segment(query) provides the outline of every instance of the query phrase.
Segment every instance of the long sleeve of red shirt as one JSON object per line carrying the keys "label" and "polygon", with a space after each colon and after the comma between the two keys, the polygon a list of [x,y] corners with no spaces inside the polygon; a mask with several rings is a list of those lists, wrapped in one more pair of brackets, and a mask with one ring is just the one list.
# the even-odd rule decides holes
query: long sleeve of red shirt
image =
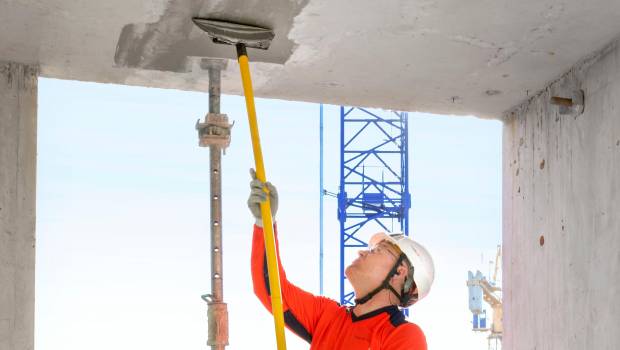
{"label": "long sleeve of red shirt", "polygon": [[[310,349],[349,350],[363,349],[408,350],[427,350],[426,341],[423,333],[417,325],[406,321],[399,309],[395,306],[388,306],[357,317],[349,308],[339,305],[336,301],[320,296],[316,296],[299,288],[288,281],[279,254],[279,247],[276,233],[276,249],[279,263],[280,282],[283,302],[284,318],[287,328],[311,344]],[[254,226],[251,261],[254,292],[267,310],[271,313],[271,302],[263,231],[262,227]]]}

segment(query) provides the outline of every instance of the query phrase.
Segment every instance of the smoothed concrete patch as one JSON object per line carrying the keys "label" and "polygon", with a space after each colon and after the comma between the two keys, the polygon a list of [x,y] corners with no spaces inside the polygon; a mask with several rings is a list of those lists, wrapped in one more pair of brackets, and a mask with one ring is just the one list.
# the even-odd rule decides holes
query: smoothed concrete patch
{"label": "smoothed concrete patch", "polygon": [[116,66],[175,72],[191,72],[196,60],[204,57],[236,59],[235,50],[231,46],[214,44],[204,32],[194,26],[191,20],[194,17],[200,17],[244,23],[273,29],[276,35],[269,50],[251,50],[252,61],[284,64],[293,53],[294,43],[286,37],[292,25],[292,18],[304,7],[307,0],[297,3],[285,0],[272,1],[267,4],[257,1],[232,0],[228,1],[172,0],[168,5],[157,22],[151,23],[132,23],[124,26],[119,37],[114,60]]}

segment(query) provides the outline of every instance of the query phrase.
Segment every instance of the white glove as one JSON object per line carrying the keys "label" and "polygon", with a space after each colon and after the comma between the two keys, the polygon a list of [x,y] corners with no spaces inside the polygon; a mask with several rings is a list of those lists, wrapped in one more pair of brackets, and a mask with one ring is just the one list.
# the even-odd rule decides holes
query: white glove
{"label": "white glove", "polygon": [[264,183],[256,178],[256,173],[254,169],[250,169],[250,174],[252,179],[250,183],[250,194],[247,203],[252,215],[256,218],[256,226],[263,227],[262,218],[260,207],[260,203],[267,200],[267,193],[265,193],[264,188],[266,187],[269,192],[269,197],[272,217],[274,222],[278,207],[278,195],[276,187],[269,182]]}

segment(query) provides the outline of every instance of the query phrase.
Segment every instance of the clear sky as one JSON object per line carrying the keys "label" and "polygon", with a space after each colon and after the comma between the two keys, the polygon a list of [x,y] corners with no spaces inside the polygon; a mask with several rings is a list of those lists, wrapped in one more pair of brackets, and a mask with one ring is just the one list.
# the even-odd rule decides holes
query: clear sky
{"label": "clear sky", "polygon": [[[162,349],[205,350],[207,337],[206,304],[199,296],[210,291],[209,234],[209,149],[199,147],[194,123],[208,111],[208,96],[201,93],[42,79],[39,83],[37,214],[36,316],[35,344],[37,350]],[[487,349],[485,336],[472,333],[466,286],[467,270],[480,269],[486,274],[501,237],[501,122],[474,118],[410,113],[411,234],[432,252],[436,266],[436,282],[428,298],[411,308],[411,319],[424,329],[430,349]],[[318,294],[319,280],[319,104],[260,99],[256,100],[268,179],[277,186],[280,194],[279,226],[282,261],[291,282]],[[229,306],[230,349],[275,349],[272,319],[253,295],[249,267],[252,218],[246,206],[249,178],[248,169],[253,166],[244,102],[240,96],[222,96],[222,109],[234,123],[232,142],[223,159],[224,297]],[[338,299],[338,227],[335,198],[325,198],[325,295]],[[339,115],[338,106],[325,106],[325,188],[337,193],[338,179]],[[308,345],[287,331],[288,349],[308,349]]]}

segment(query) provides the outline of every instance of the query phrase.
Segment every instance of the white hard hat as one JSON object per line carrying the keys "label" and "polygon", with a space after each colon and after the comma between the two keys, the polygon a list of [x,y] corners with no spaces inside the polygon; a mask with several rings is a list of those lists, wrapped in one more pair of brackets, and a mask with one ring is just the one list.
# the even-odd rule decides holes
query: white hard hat
{"label": "white hard hat", "polygon": [[431,256],[427,249],[412,239],[402,234],[396,234],[376,233],[369,239],[369,246],[375,246],[382,241],[387,241],[396,245],[405,255],[413,268],[410,272],[417,288],[417,296],[413,295],[415,291],[406,281],[405,284],[404,292],[412,295],[412,299],[403,306],[409,306],[427,296],[431,288],[434,278],[434,264]]}

